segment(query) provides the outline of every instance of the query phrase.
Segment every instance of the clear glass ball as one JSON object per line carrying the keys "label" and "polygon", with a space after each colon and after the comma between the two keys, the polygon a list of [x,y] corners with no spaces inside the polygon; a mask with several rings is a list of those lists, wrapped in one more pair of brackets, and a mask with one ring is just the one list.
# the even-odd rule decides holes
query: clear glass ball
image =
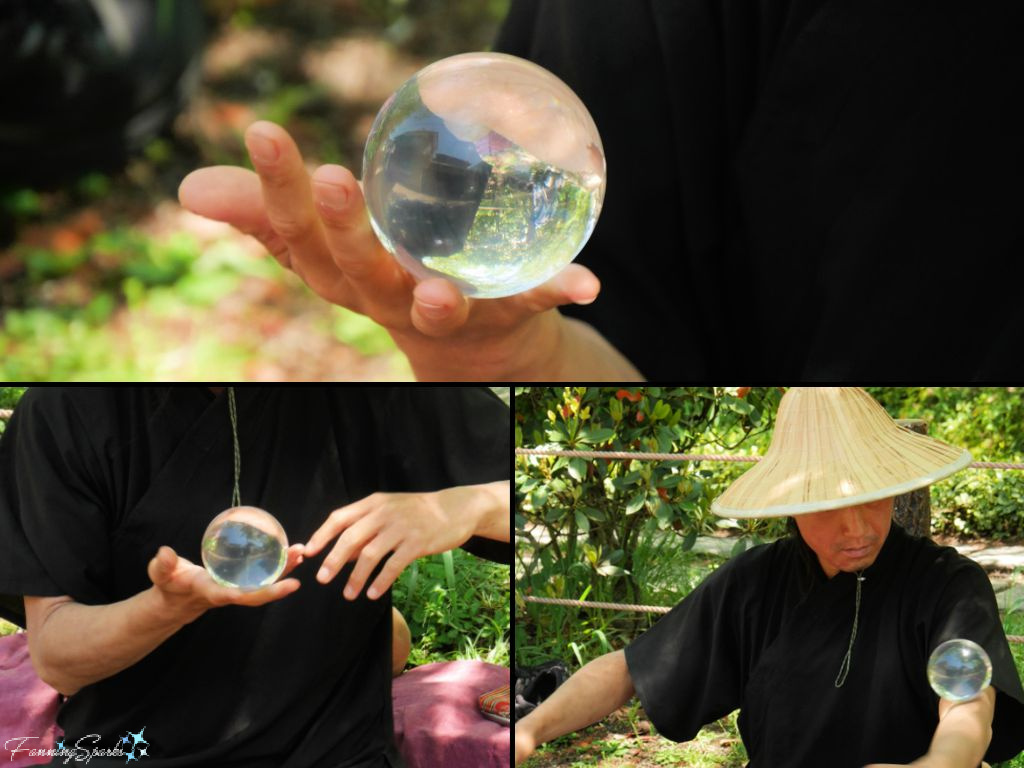
{"label": "clear glass ball", "polygon": [[286,564],[288,544],[286,532],[276,518],[264,510],[254,507],[242,506],[228,509],[216,516],[205,531],[202,541],[202,558],[204,566],[214,581],[223,586],[234,587],[247,591],[255,590],[273,583],[281,574]]}
{"label": "clear glass ball", "polygon": [[975,697],[991,682],[992,666],[989,656],[979,644],[967,639],[952,639],[941,644],[932,652],[927,665],[927,672],[930,685],[939,697],[953,701],[965,701]]}
{"label": "clear glass ball", "polygon": [[523,292],[549,279],[576,257],[594,229],[603,202],[606,180],[604,152],[596,126],[582,102],[567,85],[542,67],[517,57],[495,53],[467,53],[440,60],[417,72],[388,99],[377,115],[365,145],[362,176],[364,194],[372,225],[380,241],[416,279],[439,275],[456,283],[465,295],[488,299]]}

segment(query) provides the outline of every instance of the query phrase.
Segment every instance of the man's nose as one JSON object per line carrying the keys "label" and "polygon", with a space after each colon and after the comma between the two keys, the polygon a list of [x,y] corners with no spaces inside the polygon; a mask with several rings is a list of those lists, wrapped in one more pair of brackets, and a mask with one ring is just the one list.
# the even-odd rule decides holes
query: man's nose
{"label": "man's nose", "polygon": [[853,507],[842,510],[841,520],[842,532],[845,536],[853,538],[862,536],[870,531],[865,514],[859,507]]}

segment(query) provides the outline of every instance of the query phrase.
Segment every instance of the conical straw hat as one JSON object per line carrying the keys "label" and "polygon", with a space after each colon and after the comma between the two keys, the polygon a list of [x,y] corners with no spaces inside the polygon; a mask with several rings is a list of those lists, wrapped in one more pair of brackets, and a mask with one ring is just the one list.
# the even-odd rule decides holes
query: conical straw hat
{"label": "conical straw hat", "polygon": [[786,392],[780,404],[771,444],[762,461],[739,477],[712,504],[711,510],[722,517],[747,518],[788,516],[853,506],[897,495],[926,486],[961,469],[972,460],[969,452],[899,426],[867,392],[858,388],[793,387]]}

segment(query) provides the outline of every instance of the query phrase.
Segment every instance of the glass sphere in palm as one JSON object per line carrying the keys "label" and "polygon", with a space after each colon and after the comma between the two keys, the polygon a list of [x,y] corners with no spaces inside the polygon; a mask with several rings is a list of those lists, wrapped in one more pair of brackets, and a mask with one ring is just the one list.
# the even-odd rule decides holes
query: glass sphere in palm
{"label": "glass sphere in palm", "polygon": [[202,540],[202,561],[208,573],[220,585],[250,591],[270,585],[279,578],[286,564],[288,544],[286,532],[277,519],[264,510],[248,505],[228,509],[216,516],[207,527]]}
{"label": "glass sphere in palm", "polygon": [[363,190],[372,225],[380,241],[416,279],[439,275],[453,281],[468,297],[495,298],[523,292],[549,279],[576,257],[592,233],[601,210],[606,182],[604,151],[595,123],[580,99],[565,83],[538,65],[516,57],[494,53],[469,53],[442,59],[422,69],[400,87],[381,108],[368,136],[363,159]]}

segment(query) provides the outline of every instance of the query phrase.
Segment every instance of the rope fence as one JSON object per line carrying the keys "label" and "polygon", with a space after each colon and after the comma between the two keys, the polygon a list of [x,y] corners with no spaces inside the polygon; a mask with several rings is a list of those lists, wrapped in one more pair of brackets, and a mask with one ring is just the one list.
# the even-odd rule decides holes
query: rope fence
{"label": "rope fence", "polygon": [[[562,450],[546,448],[515,448],[515,454],[525,456],[548,456],[572,458],[654,461],[693,461],[744,462],[755,463],[761,460],[761,456],[728,455],[720,454],[683,454],[623,451],[594,451]],[[643,612],[663,614],[670,612],[671,607],[613,603],[527,596],[523,596],[524,601],[531,603],[613,610]],[[1024,470],[1024,463],[978,461],[967,464],[967,468],[984,469]],[[1024,636],[1007,635],[1009,642],[1024,644]]]}
{"label": "rope fence", "polygon": [[[523,455],[550,456],[572,458],[598,458],[622,460],[661,461],[709,461],[758,463],[764,457],[758,456],[707,454],[685,454],[615,451],[592,451],[562,450],[543,448],[515,448],[515,455]],[[967,465],[967,468],[1024,470],[1024,463],[975,461]]]}
{"label": "rope fence", "polygon": [[[641,612],[665,614],[671,611],[672,607],[658,606],[650,606],[630,604],[622,604],[554,598],[545,598],[530,596],[523,596],[524,601],[533,603],[565,606]],[[1024,644],[1024,636],[1007,635],[1008,641],[1012,643]]]}

